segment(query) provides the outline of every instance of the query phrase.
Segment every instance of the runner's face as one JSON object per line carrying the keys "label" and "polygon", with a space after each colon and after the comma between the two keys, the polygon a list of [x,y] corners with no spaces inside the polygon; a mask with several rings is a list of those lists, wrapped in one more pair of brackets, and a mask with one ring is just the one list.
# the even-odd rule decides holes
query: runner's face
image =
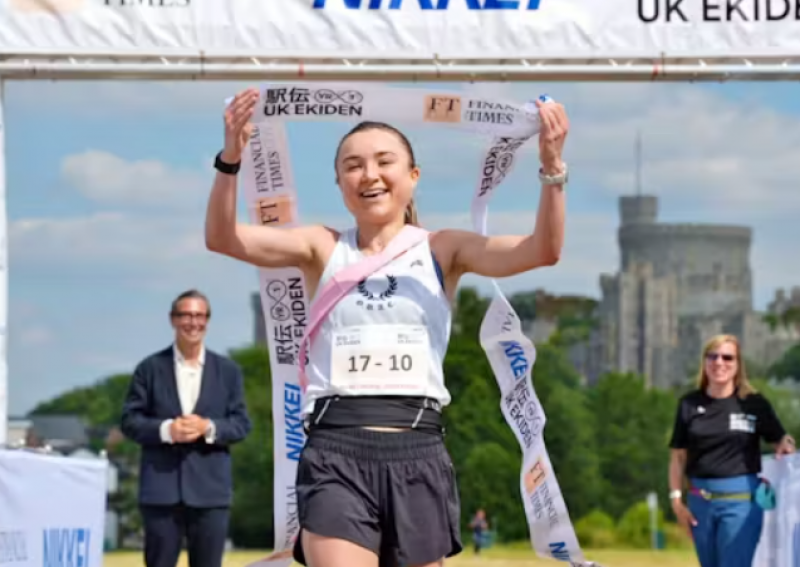
{"label": "runner's face", "polygon": [[356,133],[348,137],[343,143],[340,150],[337,165],[338,182],[342,192],[346,206],[357,219],[369,222],[382,223],[390,222],[404,216],[406,207],[413,195],[413,191],[419,176],[419,169],[411,167],[409,154],[403,143],[394,133],[376,129]]}

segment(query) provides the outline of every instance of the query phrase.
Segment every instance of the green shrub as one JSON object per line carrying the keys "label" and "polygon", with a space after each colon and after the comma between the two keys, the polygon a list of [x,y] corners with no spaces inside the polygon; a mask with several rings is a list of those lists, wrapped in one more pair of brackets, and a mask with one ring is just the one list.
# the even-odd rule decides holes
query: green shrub
{"label": "green shrub", "polygon": [[666,523],[663,529],[665,533],[666,547],[669,549],[688,549],[693,547],[693,541],[684,528],[676,523]]}
{"label": "green shrub", "polygon": [[[650,523],[650,511],[646,502],[639,502],[630,507],[622,516],[617,527],[618,541],[627,547],[643,549],[652,547],[652,539]],[[664,526],[663,512],[659,509],[657,520],[657,530],[663,530]]]}
{"label": "green shrub", "polygon": [[582,548],[602,549],[614,547],[617,543],[617,536],[614,521],[611,516],[600,510],[594,510],[576,522],[575,527],[576,534]]}

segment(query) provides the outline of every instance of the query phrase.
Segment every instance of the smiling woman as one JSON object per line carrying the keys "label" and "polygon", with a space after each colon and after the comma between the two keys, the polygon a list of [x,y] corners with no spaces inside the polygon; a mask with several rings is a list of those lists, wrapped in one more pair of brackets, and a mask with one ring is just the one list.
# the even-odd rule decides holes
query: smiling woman
{"label": "smiling woman", "polygon": [[[348,140],[359,133],[371,131],[380,131],[394,136],[402,145],[403,152],[414,184],[418,183],[420,171],[416,163],[412,146],[407,137],[394,127],[384,123],[374,122],[362,122],[350,131],[341,141],[336,154],[335,167],[337,171],[341,168],[344,172],[341,179],[337,174],[337,181],[341,187],[343,182],[352,186],[359,187],[361,172],[365,165],[363,160],[356,154],[343,152]],[[406,199],[407,203],[405,209],[405,222],[414,226],[418,225],[418,217],[414,200],[412,195],[400,196]],[[389,189],[385,187],[364,189],[358,194],[360,198],[375,202],[381,197],[389,194]],[[378,165],[389,165],[398,160],[397,153],[389,151],[379,151],[375,153],[378,160]],[[355,210],[348,205],[348,209],[355,215]],[[345,204],[349,201],[345,195]]]}
{"label": "smiling woman", "polygon": [[[769,486],[757,476],[761,471],[760,439],[775,444],[777,456],[794,452],[794,440],[786,434],[769,401],[754,390],[748,381],[737,337],[730,335],[720,335],[711,339],[704,347],[697,380],[698,389],[687,394],[680,400],[670,445],[672,449],[669,474],[672,506],[678,520],[692,535],[701,567],[750,567],[762,531],[764,510],[774,496]],[[689,488],[688,507],[681,501],[684,476],[688,477]]]}
{"label": "smiling woman", "polygon": [[[334,159],[336,182],[356,226],[342,232],[323,226],[284,228],[236,223],[236,184],[243,151],[252,134],[251,118],[260,95],[256,89],[237,94],[225,112],[225,147],[216,158],[217,173],[206,213],[206,242],[209,249],[264,268],[295,267],[303,272],[309,296],[325,304],[325,285],[341,273],[398,246],[398,253],[342,296],[322,318],[317,336],[311,336],[302,411],[309,435],[297,467],[296,492],[300,534],[294,549],[295,560],[318,567],[431,567],[461,551],[459,502],[452,462],[443,442],[442,411],[451,401],[442,366],[451,332],[451,302],[463,274],[471,273],[492,277],[510,276],[558,262],[564,238],[564,193],[567,166],[560,160],[569,124],[561,104],[537,100],[540,125],[539,145],[541,193],[535,228],[529,235],[487,236],[468,231],[446,230],[431,232],[408,227],[417,223],[413,198],[421,173],[409,141],[396,127],[380,122],[360,122],[340,140]],[[401,250],[400,242],[411,234],[413,244]]]}

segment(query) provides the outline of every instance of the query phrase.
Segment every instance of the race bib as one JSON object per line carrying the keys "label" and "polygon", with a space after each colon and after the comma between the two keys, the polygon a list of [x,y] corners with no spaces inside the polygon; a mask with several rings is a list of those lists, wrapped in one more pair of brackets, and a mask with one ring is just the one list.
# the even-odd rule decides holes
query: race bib
{"label": "race bib", "polygon": [[424,395],[429,369],[429,338],[425,326],[396,325],[350,326],[333,334],[333,342],[330,377],[333,388],[353,395]]}

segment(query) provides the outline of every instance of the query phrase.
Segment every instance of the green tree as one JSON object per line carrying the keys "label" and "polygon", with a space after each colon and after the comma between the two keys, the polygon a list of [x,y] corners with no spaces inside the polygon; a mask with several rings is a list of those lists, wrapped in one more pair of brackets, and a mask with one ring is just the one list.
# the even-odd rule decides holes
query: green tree
{"label": "green tree", "polygon": [[457,293],[454,311],[452,328],[454,337],[463,337],[478,342],[481,323],[489,305],[489,299],[482,297],[475,288],[469,287],[461,287]]}
{"label": "green tree", "polygon": [[96,382],[89,386],[74,389],[58,397],[39,404],[30,412],[35,415],[78,415],[82,417],[92,426],[114,426],[119,423],[123,404],[127,391],[130,378],[130,374],[117,374]]}
{"label": "green tree", "polygon": [[[538,346],[532,382],[548,420],[543,433],[553,467],[573,521],[593,511],[616,518],[641,501],[651,489],[665,494],[668,454],[667,442],[674,417],[675,393],[645,389],[640,377],[610,373],[592,388],[585,388],[564,352],[573,331],[589,328],[593,303],[585,298],[554,298],[538,291],[515,298],[517,311],[536,308],[536,316],[556,317],[563,331],[550,342]],[[462,502],[462,530],[478,507],[484,508],[503,540],[528,539],[528,530],[520,489],[522,451],[500,408],[500,393],[488,361],[479,341],[479,330],[490,301],[471,288],[462,288],[457,295],[451,340],[444,363],[446,381],[453,399],[443,416],[446,428],[445,441],[454,463]],[[254,428],[246,440],[233,447],[234,499],[231,518],[231,536],[237,546],[265,548],[273,546],[273,458],[272,389],[268,351],[262,345],[234,350],[229,354],[243,369],[247,406]],[[76,389],[36,407],[36,413],[77,414],[99,429],[117,426],[130,376],[116,375],[85,388]],[[788,429],[800,437],[800,402],[790,386],[780,387],[756,383],[771,400]],[[128,514],[130,530],[137,531],[136,474],[127,478],[123,489],[113,505]],[[128,441],[114,445],[112,455],[129,463],[131,472],[138,468],[139,447]]]}
{"label": "green tree", "polygon": [[[751,379],[752,386],[770,402],[783,426],[795,439],[800,439],[800,388],[793,380],[785,383],[770,383],[761,378]],[[772,447],[765,446],[764,450],[771,453]]]}
{"label": "green tree", "polygon": [[261,345],[231,351],[231,358],[239,364],[243,372],[248,413],[252,423],[252,431],[244,441],[234,446],[232,452],[234,487],[234,499],[231,511],[230,534],[235,544],[244,547],[269,548],[273,547],[274,503],[273,485],[274,479],[272,405],[272,389],[268,350]]}
{"label": "green tree", "polygon": [[671,393],[653,389],[647,390],[641,377],[632,374],[610,373],[603,377],[589,393],[593,409],[596,446],[599,455],[602,480],[602,489],[599,501],[602,509],[617,518],[634,503],[643,500],[650,491],[658,491],[667,485],[669,455],[668,442],[674,417],[676,402]]}
{"label": "green tree", "polygon": [[457,468],[462,506],[462,527],[465,528],[475,511],[481,507],[485,510],[491,524],[490,529],[498,529],[500,541],[510,541],[524,539],[528,536],[520,490],[521,456],[494,442],[484,442],[473,446],[461,466]]}
{"label": "green tree", "polygon": [[772,364],[768,371],[768,377],[780,379],[788,379],[796,382],[800,382],[800,343],[787,350],[779,360]]}

